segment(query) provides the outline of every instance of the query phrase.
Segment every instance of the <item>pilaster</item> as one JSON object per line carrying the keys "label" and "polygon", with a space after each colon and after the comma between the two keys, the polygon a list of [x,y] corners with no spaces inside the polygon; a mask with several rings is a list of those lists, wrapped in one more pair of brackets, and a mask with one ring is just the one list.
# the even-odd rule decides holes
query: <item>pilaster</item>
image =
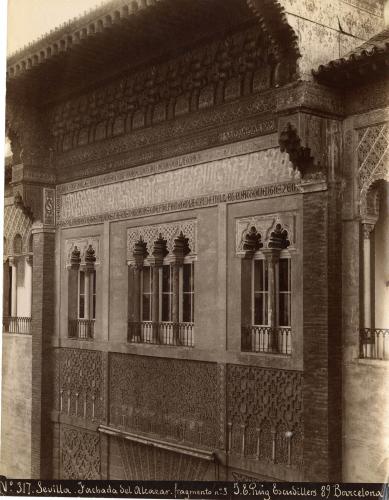
{"label": "pilaster", "polygon": [[50,423],[50,414],[53,377],[52,366],[53,358],[50,351],[50,341],[54,331],[54,298],[53,291],[55,287],[55,228],[41,223],[35,223],[32,230],[34,263],[32,278],[33,291],[32,300],[32,404],[31,437],[31,478],[50,478],[52,474],[52,458],[53,442],[52,427]]}

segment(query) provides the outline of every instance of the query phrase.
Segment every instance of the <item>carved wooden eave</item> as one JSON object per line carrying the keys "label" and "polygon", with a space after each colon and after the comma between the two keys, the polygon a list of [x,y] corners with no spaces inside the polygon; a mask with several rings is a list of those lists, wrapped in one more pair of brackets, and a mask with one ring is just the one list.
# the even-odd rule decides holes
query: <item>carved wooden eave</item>
{"label": "carved wooden eave", "polygon": [[[83,88],[92,86],[103,79],[106,80],[145,65],[149,66],[164,58],[169,58],[204,40],[228,33],[243,24],[256,21],[245,0],[194,0],[183,2],[179,0],[112,0],[101,7],[76,20],[71,21],[9,58],[7,64],[7,90],[9,94],[15,94],[26,99],[27,95],[38,98],[39,103],[60,99]],[[168,30],[170,37],[165,37]],[[88,79],[83,78],[88,73]]]}
{"label": "carved wooden eave", "polygon": [[286,12],[280,1],[274,0],[246,0],[249,6],[257,16],[261,27],[268,35],[273,42],[276,52],[279,65],[276,77],[277,84],[281,85],[290,80],[295,79],[297,68],[297,61],[301,56],[298,44],[298,37],[294,30],[289,23]]}

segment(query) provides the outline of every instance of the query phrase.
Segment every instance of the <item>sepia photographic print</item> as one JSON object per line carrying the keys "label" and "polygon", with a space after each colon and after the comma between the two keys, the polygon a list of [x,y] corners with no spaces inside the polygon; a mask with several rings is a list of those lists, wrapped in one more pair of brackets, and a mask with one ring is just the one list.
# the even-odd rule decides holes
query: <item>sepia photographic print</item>
{"label": "sepia photographic print", "polygon": [[[6,69],[3,265],[3,311],[0,476],[30,480],[56,480],[125,481],[223,481],[231,484],[340,483],[388,483],[389,473],[389,2],[385,0],[109,0],[97,5],[89,0],[8,0],[8,43]],[[316,494],[299,489],[299,497],[373,496],[368,488],[360,495],[316,488]],[[271,499],[258,489],[256,498]],[[151,489],[138,491],[151,499]],[[31,493],[11,489],[8,494]],[[117,496],[130,496],[131,488]]]}

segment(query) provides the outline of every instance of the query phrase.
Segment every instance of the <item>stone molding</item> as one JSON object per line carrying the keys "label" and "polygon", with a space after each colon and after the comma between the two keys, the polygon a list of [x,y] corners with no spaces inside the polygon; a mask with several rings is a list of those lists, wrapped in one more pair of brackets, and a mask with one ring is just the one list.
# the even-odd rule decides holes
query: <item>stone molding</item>
{"label": "stone molding", "polygon": [[189,257],[195,257],[197,254],[197,219],[192,219],[162,224],[141,226],[133,228],[127,230],[127,263],[132,264],[135,262],[133,254],[135,244],[140,240],[147,244],[145,248],[151,258],[154,246],[154,242],[161,237],[166,241],[166,248],[169,254],[173,254],[175,241],[181,234],[188,239],[188,246],[190,250]]}
{"label": "stone molding", "polygon": [[101,251],[100,246],[100,237],[94,236],[90,237],[69,239],[66,239],[64,247],[65,249],[65,262],[66,268],[71,268],[71,255],[76,246],[80,252],[81,266],[85,266],[85,258],[87,249],[91,245],[95,252],[96,260],[94,264],[99,265],[101,261],[100,260]]}
{"label": "stone molding", "polygon": [[260,240],[264,249],[268,248],[271,233],[275,230],[277,225],[280,225],[282,229],[287,231],[289,243],[289,249],[294,249],[296,242],[295,232],[296,222],[296,214],[286,213],[279,213],[263,216],[254,216],[237,219],[235,225],[236,228],[235,233],[236,242],[235,249],[237,256],[246,256],[246,250],[244,248],[246,237],[251,230],[255,227],[256,234],[260,235]]}

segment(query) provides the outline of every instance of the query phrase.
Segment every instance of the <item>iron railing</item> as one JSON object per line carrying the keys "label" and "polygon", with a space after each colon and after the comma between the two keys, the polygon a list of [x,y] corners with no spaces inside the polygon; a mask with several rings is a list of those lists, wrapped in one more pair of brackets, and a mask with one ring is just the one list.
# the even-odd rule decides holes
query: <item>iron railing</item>
{"label": "iron railing", "polygon": [[179,346],[194,347],[194,323],[152,322],[148,321],[140,322],[136,322],[128,321],[128,342],[133,343],[151,344],[175,346]]}
{"label": "iron railing", "polygon": [[3,332],[8,333],[23,334],[27,334],[27,335],[31,334],[31,317],[19,317],[10,316],[6,317],[3,317]]}
{"label": "iron railing", "polygon": [[377,329],[365,328],[360,330],[360,358],[369,359],[385,360],[389,360],[389,329]]}
{"label": "iron railing", "polygon": [[251,325],[249,326],[242,327],[241,350],[245,352],[254,352],[269,353],[289,355],[291,354],[291,343],[292,333],[290,327],[282,327],[274,328],[266,326],[261,326]]}
{"label": "iron railing", "polygon": [[68,325],[68,337],[73,338],[85,340],[89,340],[94,338],[94,333],[95,319],[70,319]]}

